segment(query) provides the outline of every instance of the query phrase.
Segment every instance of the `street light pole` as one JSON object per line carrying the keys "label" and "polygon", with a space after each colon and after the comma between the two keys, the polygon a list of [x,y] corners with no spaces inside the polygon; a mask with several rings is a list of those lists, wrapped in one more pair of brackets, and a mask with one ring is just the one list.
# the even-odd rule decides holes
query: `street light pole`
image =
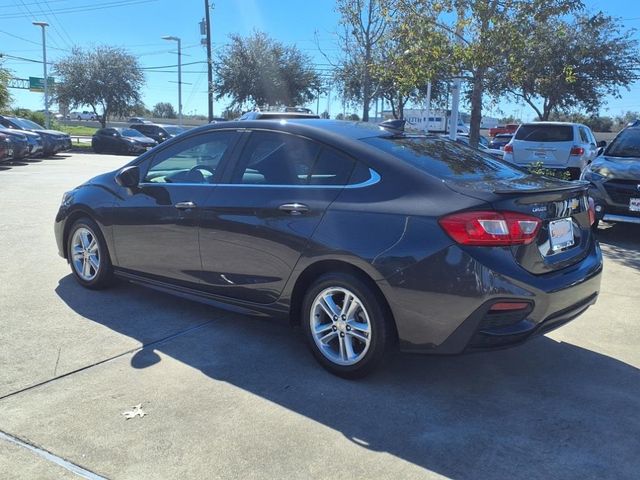
{"label": "street light pole", "polygon": [[182,111],[182,92],[181,69],[181,40],[179,37],[171,36],[163,36],[162,39],[170,41],[176,41],[178,48],[178,112],[179,124],[181,127],[183,122]]}
{"label": "street light pole", "polygon": [[45,126],[48,130],[50,127],[49,100],[48,87],[46,49],[46,38],[45,29],[49,24],[45,22],[39,21],[33,21],[33,25],[42,27],[42,38],[43,58],[44,80],[43,78],[44,86],[44,96],[45,118]]}

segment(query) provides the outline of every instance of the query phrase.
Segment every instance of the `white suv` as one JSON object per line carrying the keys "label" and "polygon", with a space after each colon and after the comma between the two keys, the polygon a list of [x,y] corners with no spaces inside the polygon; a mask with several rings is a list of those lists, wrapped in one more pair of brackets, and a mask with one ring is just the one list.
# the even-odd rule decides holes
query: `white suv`
{"label": "white suv", "polygon": [[582,169],[596,157],[599,145],[589,127],[581,124],[558,122],[537,122],[521,124],[512,139],[504,148],[503,159],[522,166],[528,166],[534,163],[541,163],[545,168],[556,169],[564,169],[569,171],[572,179],[578,179]]}

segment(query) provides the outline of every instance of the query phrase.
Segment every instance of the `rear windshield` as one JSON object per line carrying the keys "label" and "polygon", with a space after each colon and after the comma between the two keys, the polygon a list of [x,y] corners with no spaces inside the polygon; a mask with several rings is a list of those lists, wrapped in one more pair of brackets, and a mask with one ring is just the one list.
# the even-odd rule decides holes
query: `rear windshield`
{"label": "rear windshield", "polygon": [[573,127],[570,125],[544,125],[529,124],[520,126],[515,135],[515,139],[520,140],[540,142],[556,142],[573,141]]}
{"label": "rear windshield", "polygon": [[487,154],[462,144],[440,137],[374,137],[362,139],[362,141],[413,165],[429,174],[441,179],[450,180],[493,180],[510,179],[524,176],[523,172]]}
{"label": "rear windshield", "polygon": [[610,156],[626,158],[640,158],[640,128],[628,128],[630,129],[623,130],[612,142],[606,150],[605,154]]}

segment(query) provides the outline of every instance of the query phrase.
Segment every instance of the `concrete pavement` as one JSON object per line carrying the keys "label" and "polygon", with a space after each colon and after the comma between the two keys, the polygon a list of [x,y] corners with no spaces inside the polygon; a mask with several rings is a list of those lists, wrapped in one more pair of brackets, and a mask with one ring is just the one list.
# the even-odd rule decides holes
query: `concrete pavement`
{"label": "concrete pavement", "polygon": [[[88,154],[73,154],[0,168],[3,213],[0,228],[0,431],[43,449],[103,477],[116,479],[201,478],[521,478],[632,479],[640,469],[640,293],[640,227],[620,225],[599,231],[606,260],[602,291],[598,303],[577,320],[549,335],[515,349],[456,357],[392,356],[378,374],[354,383],[330,376],[313,361],[298,333],[281,323],[235,315],[124,283],[108,291],[90,292],[76,285],[65,262],[58,257],[51,227],[62,193],[93,175],[123,165],[129,158]],[[3,478],[79,478],[56,464],[0,439],[0,471]],[[140,403],[147,416],[126,421],[121,413]]]}

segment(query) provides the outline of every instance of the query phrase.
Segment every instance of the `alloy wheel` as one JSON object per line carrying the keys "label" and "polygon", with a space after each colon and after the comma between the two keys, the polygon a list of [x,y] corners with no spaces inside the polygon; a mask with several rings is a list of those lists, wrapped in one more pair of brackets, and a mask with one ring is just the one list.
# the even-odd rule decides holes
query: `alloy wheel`
{"label": "alloy wheel", "polygon": [[88,282],[94,279],[98,274],[100,267],[100,253],[97,238],[91,230],[85,227],[79,227],[74,233],[72,237],[71,246],[72,263],[75,271],[81,279]]}
{"label": "alloy wheel", "polygon": [[362,360],[368,352],[371,342],[371,321],[362,301],[350,290],[340,287],[330,287],[322,291],[315,299],[311,307],[310,326],[314,342],[320,351],[327,359],[336,364],[346,366],[355,364]]}

